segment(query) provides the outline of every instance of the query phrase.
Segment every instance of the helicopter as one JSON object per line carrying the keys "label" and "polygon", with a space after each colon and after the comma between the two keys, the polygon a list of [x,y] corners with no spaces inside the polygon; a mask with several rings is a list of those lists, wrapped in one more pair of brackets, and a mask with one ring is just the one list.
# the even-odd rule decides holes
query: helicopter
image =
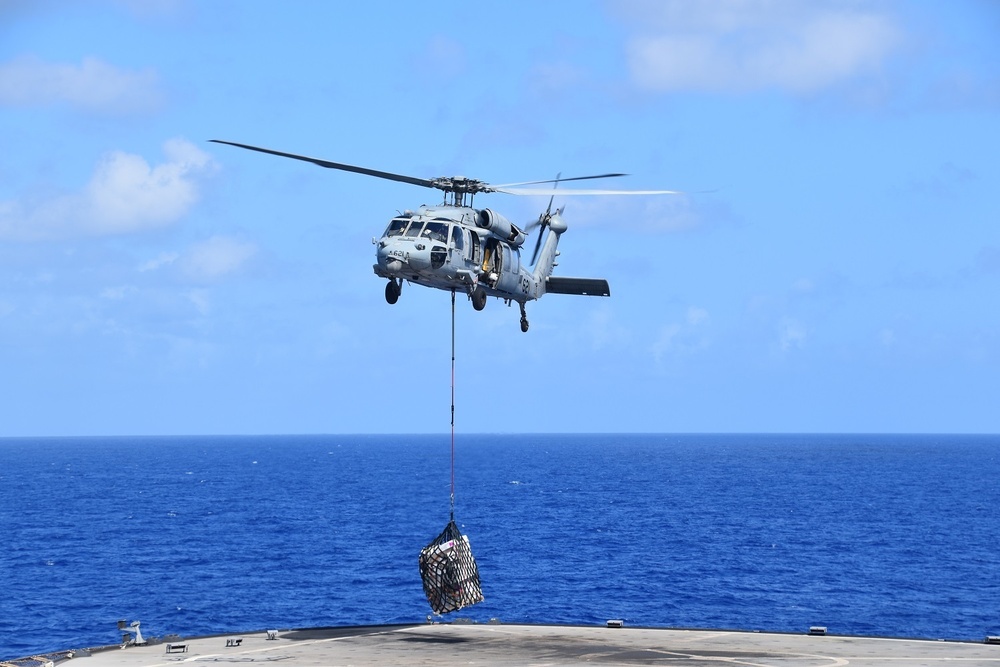
{"label": "helicopter", "polygon": [[[371,240],[376,247],[375,275],[388,280],[384,296],[389,305],[398,302],[404,282],[467,294],[476,312],[483,310],[490,296],[519,305],[521,330],[526,333],[529,327],[525,304],[546,294],[611,296],[607,279],[552,276],[559,252],[557,248],[561,236],[568,228],[562,217],[564,207],[552,211],[554,195],[642,195],[681,194],[672,190],[644,190],[556,189],[559,183],[626,176],[616,173],[495,185],[462,176],[425,179],[351,165],[229,141],[212,139],[216,143],[308,162],[321,166],[444,191],[444,202],[435,206],[422,205],[415,210],[406,210],[392,218],[380,238]],[[548,207],[536,220],[522,229],[491,208],[474,209],[473,200],[478,193],[502,193],[518,195],[550,195]],[[521,261],[521,250],[531,230],[538,229],[530,264]],[[553,184],[549,189],[522,187]]]}

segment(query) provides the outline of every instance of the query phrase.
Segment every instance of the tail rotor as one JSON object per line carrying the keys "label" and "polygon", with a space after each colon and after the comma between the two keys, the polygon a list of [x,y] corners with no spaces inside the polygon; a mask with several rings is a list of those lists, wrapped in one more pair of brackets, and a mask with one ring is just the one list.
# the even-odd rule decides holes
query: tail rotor
{"label": "tail rotor", "polygon": [[[551,209],[554,199],[554,194],[553,194],[544,213],[540,214],[538,220],[528,225],[525,231],[529,231],[535,227],[539,228],[535,246],[534,248],[530,265],[534,266],[537,260],[545,230],[549,225],[552,216]],[[561,175],[560,171],[554,181],[553,189],[557,188]],[[559,209],[556,214],[561,213],[562,209]]]}

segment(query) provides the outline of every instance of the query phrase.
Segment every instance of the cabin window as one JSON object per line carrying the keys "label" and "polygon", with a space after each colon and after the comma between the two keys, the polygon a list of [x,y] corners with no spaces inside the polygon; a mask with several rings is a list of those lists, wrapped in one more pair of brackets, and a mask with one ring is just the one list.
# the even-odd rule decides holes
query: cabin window
{"label": "cabin window", "polygon": [[423,225],[423,221],[415,221],[410,224],[408,228],[404,234],[405,237],[414,238],[418,236]]}
{"label": "cabin window", "polygon": [[480,239],[478,235],[475,231],[471,231],[470,234],[471,239],[470,252],[470,259],[478,264],[480,256]]}
{"label": "cabin window", "polygon": [[438,222],[428,222],[423,230],[420,234],[421,238],[426,238],[432,241],[446,242],[447,238],[448,228],[446,223]]}
{"label": "cabin window", "polygon": [[447,258],[448,250],[443,246],[438,246],[436,245],[432,247],[430,255],[431,257],[431,268],[436,270],[443,266]]}
{"label": "cabin window", "polygon": [[386,230],[384,236],[390,237],[402,235],[404,229],[409,221],[405,219],[393,219]]}

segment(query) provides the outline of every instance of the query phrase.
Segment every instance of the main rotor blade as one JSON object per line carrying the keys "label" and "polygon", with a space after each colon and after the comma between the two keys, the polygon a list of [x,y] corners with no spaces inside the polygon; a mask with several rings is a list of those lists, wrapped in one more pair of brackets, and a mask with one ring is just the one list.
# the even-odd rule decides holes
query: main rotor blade
{"label": "main rotor blade", "polygon": [[340,163],[290,153],[234,142],[212,139],[211,142],[229,145],[264,153],[310,162],[319,166],[367,175],[394,181],[432,188],[436,187],[435,183],[428,179],[424,179]]}
{"label": "main rotor blade", "polygon": [[557,183],[570,181],[596,179],[628,176],[628,174],[620,173],[609,173],[609,174],[586,176],[567,178],[560,178],[545,180],[527,182],[511,183],[503,184],[491,187],[498,190],[501,188],[515,187],[527,185],[532,185],[550,183]]}
{"label": "main rotor blade", "polygon": [[587,195],[649,195],[672,194],[684,194],[680,191],[664,190],[595,190],[588,189],[584,190],[562,189],[564,190],[546,189],[524,188],[511,188],[493,187],[495,191],[508,194],[519,195],[547,196],[551,195],[560,196]]}

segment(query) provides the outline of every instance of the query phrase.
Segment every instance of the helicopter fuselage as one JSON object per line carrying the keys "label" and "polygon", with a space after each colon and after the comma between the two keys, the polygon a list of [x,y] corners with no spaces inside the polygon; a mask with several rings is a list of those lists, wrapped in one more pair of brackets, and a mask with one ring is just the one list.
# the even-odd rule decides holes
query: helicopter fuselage
{"label": "helicopter fuselage", "polygon": [[386,300],[393,305],[399,298],[403,281],[453,292],[463,291],[468,294],[476,310],[483,310],[490,295],[520,306],[522,332],[529,329],[524,303],[550,293],[610,296],[608,282],[603,279],[552,277],[560,235],[567,229],[560,212],[543,214],[544,224],[538,233],[549,232],[536,249],[535,265],[529,269],[521,260],[520,250],[526,233],[491,209],[479,209],[446,203],[440,206],[422,206],[416,211],[407,211],[393,218],[380,239],[373,239],[376,249],[375,274],[389,280],[385,291]]}
{"label": "helicopter fuselage", "polygon": [[411,282],[448,291],[464,291],[471,295],[480,286],[487,295],[521,303],[539,298],[544,292],[543,283],[545,276],[522,265],[520,252],[525,236],[523,232],[500,215],[488,209],[444,205],[440,206],[423,206],[415,211],[407,211],[391,220],[382,237],[372,241],[377,245],[374,271],[378,276],[392,280]]}

